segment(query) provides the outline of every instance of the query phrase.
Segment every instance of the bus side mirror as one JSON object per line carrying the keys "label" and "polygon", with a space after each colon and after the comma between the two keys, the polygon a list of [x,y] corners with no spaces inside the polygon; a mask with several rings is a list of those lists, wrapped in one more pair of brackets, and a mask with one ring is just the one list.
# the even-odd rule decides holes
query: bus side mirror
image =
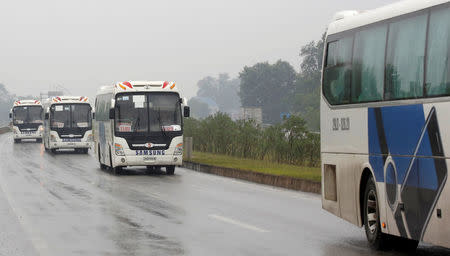
{"label": "bus side mirror", "polygon": [[48,120],[49,118],[49,113],[45,113],[45,120]]}
{"label": "bus side mirror", "polygon": [[95,119],[95,112],[93,112],[92,115],[92,119]]}
{"label": "bus side mirror", "polygon": [[12,116],[12,113],[9,113],[9,117],[11,120]]}
{"label": "bus side mirror", "polygon": [[116,109],[112,108],[109,110],[109,119],[114,119],[115,117],[115,110]]}
{"label": "bus side mirror", "polygon": [[185,117],[190,117],[190,107],[188,106],[184,106],[184,114],[183,112],[184,116]]}

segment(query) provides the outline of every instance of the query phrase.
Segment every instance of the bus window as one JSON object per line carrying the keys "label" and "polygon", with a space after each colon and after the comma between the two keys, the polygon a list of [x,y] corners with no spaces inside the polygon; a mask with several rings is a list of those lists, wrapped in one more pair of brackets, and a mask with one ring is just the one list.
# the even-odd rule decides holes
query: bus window
{"label": "bus window", "polygon": [[53,105],[51,111],[51,128],[54,129],[66,128],[70,128],[70,106],[68,105]]}
{"label": "bus window", "polygon": [[449,63],[450,53],[450,8],[436,11],[431,13],[429,28],[427,58],[426,90],[428,96],[437,96],[450,95],[450,67]]}
{"label": "bus window", "polygon": [[115,119],[116,125],[116,132],[135,132],[146,133],[148,130],[148,110],[147,106],[146,95],[142,93],[138,94],[126,94],[117,96],[116,103],[116,115]]}
{"label": "bus window", "polygon": [[328,43],[327,50],[327,55],[323,77],[324,81],[323,90],[325,96],[330,104],[337,105],[342,104],[346,104],[350,102],[351,65],[353,37],[348,37],[332,42]]}
{"label": "bus window", "polygon": [[386,65],[386,90],[385,95],[387,100],[418,98],[423,97],[424,54],[427,23],[427,15],[424,14],[396,22],[390,24]]}
{"label": "bus window", "polygon": [[158,132],[162,129],[165,131],[181,131],[181,113],[179,97],[177,94],[158,93],[154,93],[149,95],[150,109],[150,132]]}
{"label": "bus window", "polygon": [[384,72],[385,49],[387,32],[387,24],[362,31],[355,34],[352,72],[352,103],[368,102],[379,101],[383,100]]}
{"label": "bus window", "polygon": [[86,128],[91,127],[91,106],[87,104],[75,104],[71,106],[72,108],[72,128]]}

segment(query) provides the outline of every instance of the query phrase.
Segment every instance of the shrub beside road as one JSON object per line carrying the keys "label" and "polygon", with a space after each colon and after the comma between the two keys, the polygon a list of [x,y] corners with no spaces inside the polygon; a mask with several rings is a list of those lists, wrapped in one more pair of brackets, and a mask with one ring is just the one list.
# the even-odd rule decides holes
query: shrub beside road
{"label": "shrub beside road", "polygon": [[309,132],[306,127],[306,123],[300,116],[292,116],[281,123],[266,127],[262,127],[251,120],[249,121],[243,120],[233,121],[228,115],[219,112],[204,119],[199,120],[191,118],[185,120],[184,129],[185,137],[193,137],[193,149],[197,152],[211,153],[215,155],[224,155],[234,157],[237,159],[251,159],[264,163],[293,165],[301,169],[302,166],[317,167],[320,165],[320,135],[318,134]]}

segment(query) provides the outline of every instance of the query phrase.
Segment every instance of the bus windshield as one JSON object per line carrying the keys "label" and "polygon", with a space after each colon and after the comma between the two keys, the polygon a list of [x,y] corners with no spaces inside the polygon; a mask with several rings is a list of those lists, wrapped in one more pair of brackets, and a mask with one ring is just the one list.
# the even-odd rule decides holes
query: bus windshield
{"label": "bus windshield", "polygon": [[52,106],[50,112],[51,110],[51,129],[72,128],[91,128],[91,108],[89,104],[58,104]]}
{"label": "bus windshield", "polygon": [[181,107],[178,94],[174,93],[135,93],[131,94],[120,94],[116,97],[115,126],[115,131],[119,133],[128,133],[132,132],[137,133],[148,133],[161,132],[163,133],[181,131]]}
{"label": "bus windshield", "polygon": [[24,124],[30,124],[28,123],[38,124],[43,123],[42,118],[42,112],[43,108],[40,106],[22,106],[18,107],[14,107],[13,112],[13,122],[15,125]]}

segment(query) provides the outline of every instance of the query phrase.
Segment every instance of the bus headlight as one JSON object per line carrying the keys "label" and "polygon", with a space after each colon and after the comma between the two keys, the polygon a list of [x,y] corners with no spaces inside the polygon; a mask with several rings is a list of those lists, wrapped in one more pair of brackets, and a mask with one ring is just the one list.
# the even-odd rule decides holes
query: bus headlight
{"label": "bus headlight", "polygon": [[182,155],[183,151],[183,143],[178,143],[180,144],[176,145],[174,152],[174,155]]}
{"label": "bus headlight", "polygon": [[121,144],[115,143],[115,154],[119,156],[124,156],[125,154],[123,148]]}
{"label": "bus headlight", "polygon": [[93,142],[94,141],[94,137],[93,134],[89,134],[87,138],[88,143],[89,142]]}
{"label": "bus headlight", "polygon": [[56,136],[52,134],[50,136],[50,141],[52,142],[56,142],[57,140],[56,141]]}

